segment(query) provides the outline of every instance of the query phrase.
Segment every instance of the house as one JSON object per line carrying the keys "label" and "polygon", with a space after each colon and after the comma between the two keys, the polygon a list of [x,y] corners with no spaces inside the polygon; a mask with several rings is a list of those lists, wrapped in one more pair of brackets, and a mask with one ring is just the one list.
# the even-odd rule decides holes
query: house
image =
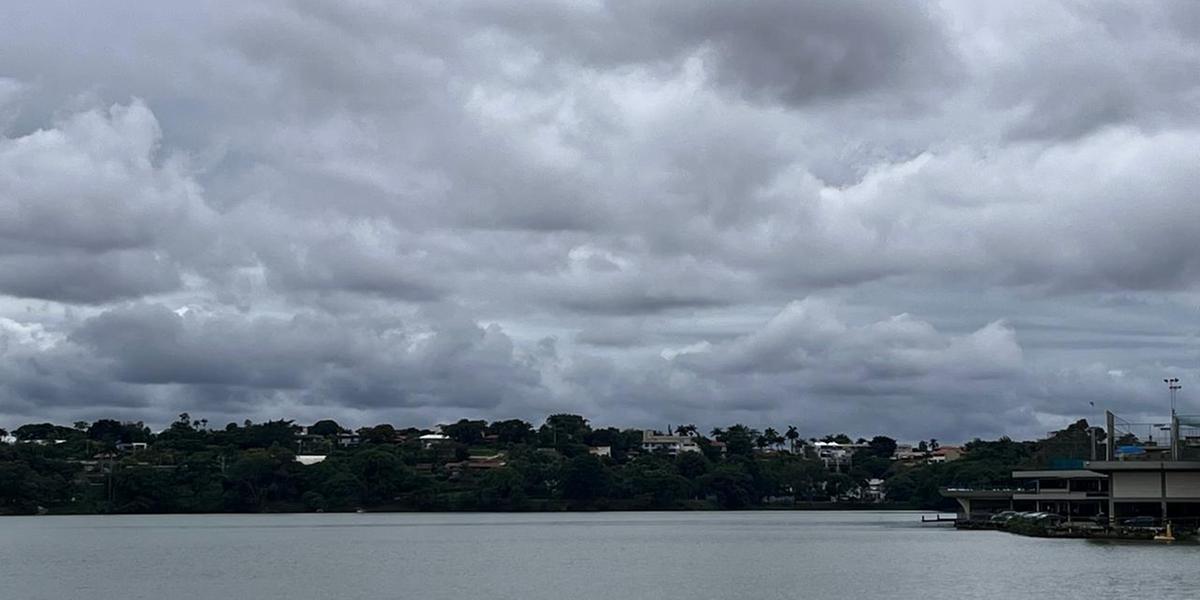
{"label": "house", "polygon": [[928,460],[931,463],[940,463],[951,462],[960,459],[965,451],[961,447],[949,446],[942,446],[931,451]]}
{"label": "house", "polygon": [[297,454],[316,454],[325,453],[331,450],[330,440],[323,436],[305,433],[300,433],[295,436],[297,447]]}
{"label": "house", "polygon": [[317,464],[322,462],[328,457],[325,455],[295,455],[295,461],[306,466]]}
{"label": "house", "polygon": [[700,452],[700,448],[695,438],[690,436],[670,435],[664,435],[654,431],[643,430],[642,449],[647,452],[665,452],[671,455],[677,455],[682,452]]}
{"label": "house", "polygon": [[897,444],[896,448],[891,458],[894,461],[909,461],[918,459],[924,457],[926,453],[921,451],[913,446],[912,444]]}
{"label": "house", "polygon": [[338,433],[336,439],[338,446],[345,448],[348,447],[355,447],[360,445],[362,441],[361,435],[355,432],[341,432],[343,433]]}
{"label": "house", "polygon": [[861,496],[864,501],[879,503],[885,500],[884,479],[872,478],[867,480],[865,484],[862,488]]}
{"label": "house", "polygon": [[611,450],[611,446],[593,446],[589,448],[589,454],[599,457],[606,458],[611,458],[612,454]]}
{"label": "house", "polygon": [[467,460],[447,463],[444,466],[447,471],[453,472],[466,470],[473,471],[483,471],[499,469],[507,466],[506,458],[504,453],[487,456],[471,456]]}
{"label": "house", "polygon": [[451,441],[450,437],[440,433],[430,433],[419,436],[419,440],[423,448],[428,449],[433,447]]}
{"label": "house", "polygon": [[864,444],[860,444],[816,441],[812,443],[813,451],[818,459],[822,461],[826,468],[838,470],[851,465],[853,453],[868,446]]}
{"label": "house", "polygon": [[148,448],[148,444],[144,442],[120,442],[115,445],[117,450],[123,452],[132,452],[144,450]]}

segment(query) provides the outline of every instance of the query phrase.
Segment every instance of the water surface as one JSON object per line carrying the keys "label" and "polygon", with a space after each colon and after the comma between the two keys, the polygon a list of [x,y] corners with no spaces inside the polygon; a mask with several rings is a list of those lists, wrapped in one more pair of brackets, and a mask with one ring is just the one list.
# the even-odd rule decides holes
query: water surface
{"label": "water surface", "polygon": [[0,596],[17,600],[215,600],[390,599],[637,600],[645,598],[695,599],[1038,598],[1199,598],[1200,592],[1194,573],[1200,561],[1200,546],[1105,543],[1025,538],[997,532],[958,532],[945,526],[921,525],[916,513],[812,512],[696,512],[688,513],[486,514],[356,514],[36,517],[0,518]]}

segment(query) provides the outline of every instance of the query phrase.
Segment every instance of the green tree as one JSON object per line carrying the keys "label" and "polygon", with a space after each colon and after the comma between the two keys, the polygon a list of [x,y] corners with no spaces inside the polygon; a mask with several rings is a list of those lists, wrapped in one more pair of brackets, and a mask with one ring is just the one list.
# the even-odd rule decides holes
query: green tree
{"label": "green tree", "polygon": [[801,437],[796,426],[790,424],[785,434],[784,434],[790,445],[791,452],[795,453],[797,449],[797,445],[798,441]]}
{"label": "green tree", "polygon": [[385,444],[393,442],[396,438],[396,430],[391,424],[379,424],[372,427],[366,427],[360,428],[357,432],[363,441],[369,444]]}
{"label": "green tree", "polygon": [[233,494],[231,498],[236,506],[242,509],[260,512],[269,502],[295,496],[295,469],[299,463],[294,463],[294,455],[286,449],[276,447],[268,449],[257,448],[243,451],[235,462],[228,466],[227,477]]}
{"label": "green tree", "polygon": [[462,444],[469,445],[480,443],[488,427],[487,422],[483,420],[474,420],[462,419],[455,423],[441,426],[441,432],[454,440]]}
{"label": "green tree", "polygon": [[399,494],[415,487],[415,475],[394,452],[376,448],[369,448],[352,454],[347,461],[350,471],[362,485],[363,501],[370,506],[390,502]]}
{"label": "green tree", "polygon": [[496,435],[499,443],[508,445],[513,444],[527,444],[533,442],[535,437],[535,433],[531,424],[525,421],[518,419],[510,419],[491,423],[487,429],[488,434]]}
{"label": "green tree", "polygon": [[843,433],[827,435],[820,440],[827,443],[850,444],[852,443],[851,437]]}
{"label": "green tree", "polygon": [[705,492],[714,496],[719,507],[725,509],[739,509],[749,507],[753,499],[753,478],[736,464],[721,464],[700,479],[701,487]]}
{"label": "green tree", "polygon": [[867,450],[871,455],[882,458],[889,459],[894,455],[897,447],[896,441],[892,438],[885,436],[875,436],[869,441]]}
{"label": "green tree", "polygon": [[589,454],[584,454],[571,459],[565,464],[562,470],[562,492],[564,497],[571,500],[587,502],[603,496],[609,489],[610,481],[608,472],[598,458]]}
{"label": "green tree", "polygon": [[483,476],[479,485],[479,506],[485,510],[517,510],[522,508],[526,505],[527,499],[523,478],[519,472],[511,468],[503,468],[490,471]]}
{"label": "green tree", "polygon": [[676,507],[690,496],[692,486],[689,481],[674,470],[670,462],[661,461],[658,457],[647,456],[635,461],[626,468],[624,473],[625,481],[630,493],[639,503],[639,507],[659,509],[664,509]]}
{"label": "green tree", "polygon": [[750,428],[740,424],[736,424],[728,428],[716,438],[726,444],[726,453],[732,456],[748,456],[752,455],[757,432]]}
{"label": "green tree", "polygon": [[331,419],[324,419],[316,422],[308,428],[309,435],[328,436],[334,436],[343,431],[343,428],[335,421]]}
{"label": "green tree", "polygon": [[704,454],[695,452],[681,452],[675,459],[676,467],[680,475],[690,480],[696,480],[709,472],[711,468],[711,464]]}
{"label": "green tree", "polygon": [[553,447],[558,447],[569,444],[582,444],[591,430],[587,420],[582,416],[570,414],[555,414],[548,417],[545,424],[539,429],[539,441],[542,446]]}

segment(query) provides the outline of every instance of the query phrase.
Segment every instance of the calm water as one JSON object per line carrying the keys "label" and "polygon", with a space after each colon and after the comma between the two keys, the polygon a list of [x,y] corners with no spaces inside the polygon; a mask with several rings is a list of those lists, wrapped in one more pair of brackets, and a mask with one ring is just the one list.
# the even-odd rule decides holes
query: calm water
{"label": "calm water", "polygon": [[698,599],[1033,598],[1200,598],[1196,567],[1200,562],[1200,546],[1108,544],[1076,540],[1038,540],[994,532],[957,532],[944,526],[922,526],[914,513],[755,512],[751,513],[438,514],[76,517],[0,518],[0,597],[16,600],[328,599],[580,599],[634,600],[646,598]]}

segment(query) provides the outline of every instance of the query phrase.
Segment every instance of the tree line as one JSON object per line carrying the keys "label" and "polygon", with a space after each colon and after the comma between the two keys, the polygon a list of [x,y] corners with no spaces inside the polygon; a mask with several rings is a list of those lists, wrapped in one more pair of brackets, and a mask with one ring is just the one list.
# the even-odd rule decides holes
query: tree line
{"label": "tree line", "polygon": [[[642,449],[642,430],[594,427],[582,415],[552,414],[539,427],[517,418],[492,422],[465,419],[439,427],[446,439],[421,440],[428,430],[380,425],[349,431],[330,419],[303,428],[288,420],[234,423],[216,430],[184,413],[165,430],[154,432],[144,424],[107,419],[64,426],[46,423],[23,425],[12,432],[15,442],[0,444],[0,514],[67,513],[182,513],[386,510],[405,511],[455,511],[746,509],[770,507],[837,507],[863,504],[868,480],[884,480],[882,506],[914,508],[951,508],[937,489],[948,486],[992,486],[1009,484],[1012,469],[1058,457],[1069,444],[978,439],[965,445],[962,459],[942,464],[893,460],[896,441],[883,435],[864,440],[847,462],[828,467],[813,451],[813,439],[803,439],[796,427],[756,429],[738,424],[701,433],[693,424],[673,428],[673,434],[690,437],[699,451],[673,454]],[[1056,434],[1066,440],[1087,438],[1085,421]],[[821,439],[849,443],[850,437],[837,433]],[[296,456],[324,456],[314,464],[302,463]]]}

